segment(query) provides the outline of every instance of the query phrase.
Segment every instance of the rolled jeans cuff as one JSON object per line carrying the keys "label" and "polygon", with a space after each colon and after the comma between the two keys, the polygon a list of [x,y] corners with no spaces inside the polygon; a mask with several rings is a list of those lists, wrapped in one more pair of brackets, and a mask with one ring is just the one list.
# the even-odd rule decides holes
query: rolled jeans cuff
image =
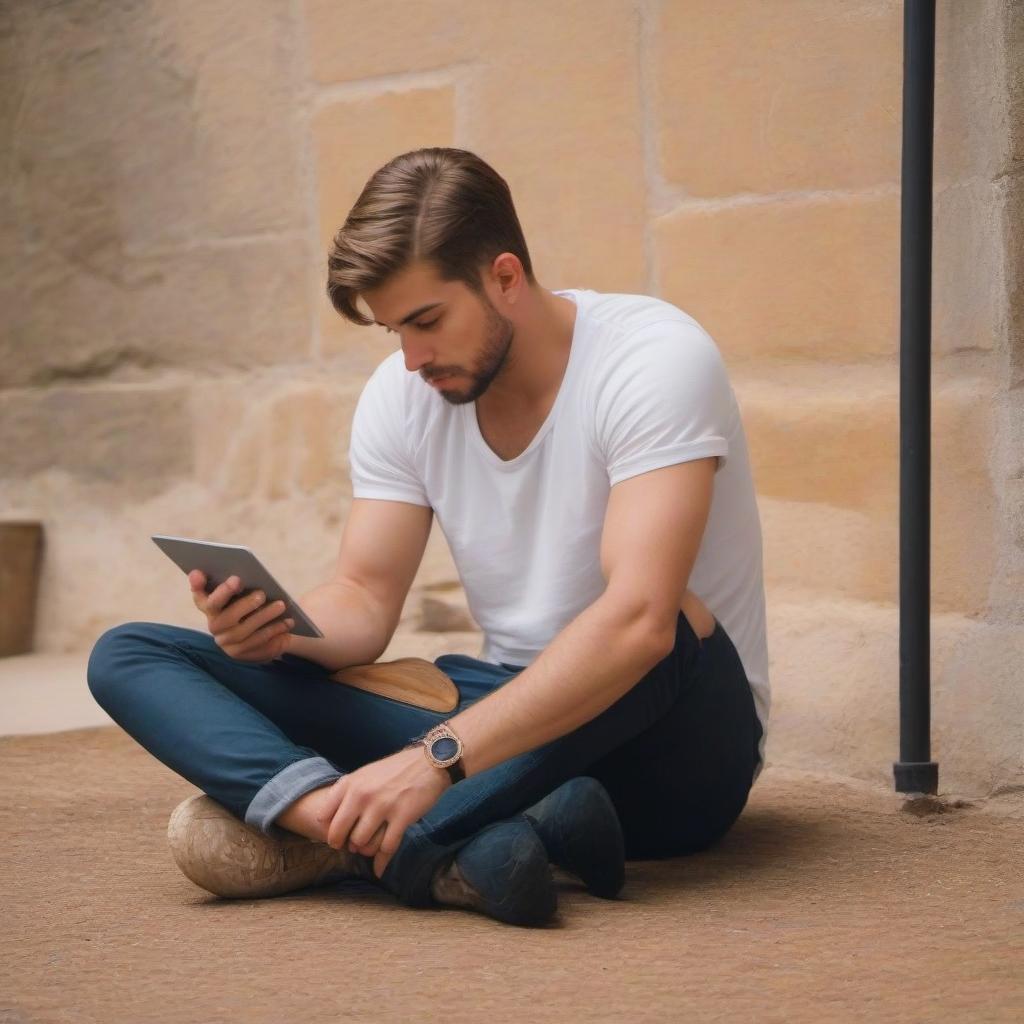
{"label": "rolled jeans cuff", "polygon": [[276,817],[301,796],[316,788],[335,781],[344,774],[322,756],[316,756],[293,762],[275,775],[258,791],[248,806],[244,819],[246,823],[275,838],[282,838],[293,833],[273,824]]}

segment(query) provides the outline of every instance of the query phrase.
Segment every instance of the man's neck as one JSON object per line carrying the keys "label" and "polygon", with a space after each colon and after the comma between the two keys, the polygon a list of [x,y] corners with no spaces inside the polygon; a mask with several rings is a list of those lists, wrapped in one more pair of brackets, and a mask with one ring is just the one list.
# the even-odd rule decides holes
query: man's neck
{"label": "man's neck", "polygon": [[477,402],[478,409],[489,415],[500,416],[518,415],[549,407],[558,391],[568,363],[574,331],[577,305],[570,299],[540,288],[530,306],[519,320],[505,369]]}

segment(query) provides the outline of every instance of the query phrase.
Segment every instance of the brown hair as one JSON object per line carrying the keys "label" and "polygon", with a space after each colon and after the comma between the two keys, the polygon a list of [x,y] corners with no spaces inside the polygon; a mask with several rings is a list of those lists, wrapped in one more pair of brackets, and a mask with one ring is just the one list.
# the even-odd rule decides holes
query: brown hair
{"label": "brown hair", "polygon": [[529,282],[535,284],[530,257],[507,183],[494,169],[474,153],[461,149],[436,147],[414,150],[395,157],[371,176],[334,239],[328,257],[327,293],[334,308],[346,319],[363,327],[374,323],[356,308],[357,294],[380,285],[391,275],[420,260],[434,264],[443,281],[462,281],[477,294],[483,293],[481,266],[507,250],[519,257]]}

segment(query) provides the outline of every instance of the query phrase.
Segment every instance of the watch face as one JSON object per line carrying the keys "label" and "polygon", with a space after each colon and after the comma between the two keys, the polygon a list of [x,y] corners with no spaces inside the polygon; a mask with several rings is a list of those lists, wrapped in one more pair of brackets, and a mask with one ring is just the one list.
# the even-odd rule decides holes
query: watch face
{"label": "watch face", "polygon": [[449,737],[442,737],[431,742],[430,751],[435,759],[442,761],[454,758],[458,750],[458,746],[455,740]]}

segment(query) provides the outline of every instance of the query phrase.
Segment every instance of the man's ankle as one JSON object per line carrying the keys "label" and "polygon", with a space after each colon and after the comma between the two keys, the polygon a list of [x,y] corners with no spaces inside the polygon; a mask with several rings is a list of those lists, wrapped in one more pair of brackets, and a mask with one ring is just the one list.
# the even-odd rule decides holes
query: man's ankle
{"label": "man's ankle", "polygon": [[308,792],[295,801],[275,818],[274,824],[316,842],[326,843],[328,829],[330,822],[318,822],[317,816],[333,783],[329,783]]}

